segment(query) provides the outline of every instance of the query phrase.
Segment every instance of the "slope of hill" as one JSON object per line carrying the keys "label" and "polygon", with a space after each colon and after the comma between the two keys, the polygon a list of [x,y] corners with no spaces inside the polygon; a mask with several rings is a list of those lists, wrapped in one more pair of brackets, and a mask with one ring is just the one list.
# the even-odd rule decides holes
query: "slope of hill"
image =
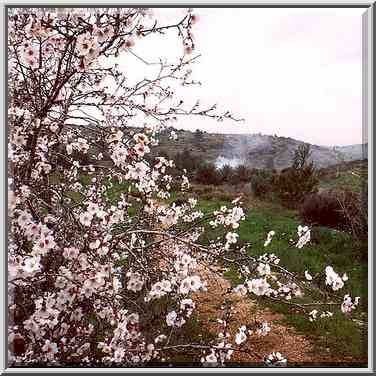
{"label": "slope of hill", "polygon": [[368,176],[368,165],[367,160],[359,161],[350,161],[336,165],[332,165],[319,170],[320,188],[327,188],[331,189],[348,190],[360,193],[362,192],[367,193]]}
{"label": "slope of hill", "polygon": [[[182,130],[175,130],[179,138],[174,142],[169,141],[167,145],[167,136],[163,136],[158,149],[164,151],[173,156],[187,148],[193,154],[209,162],[215,163],[219,167],[226,164],[234,166],[244,164],[252,168],[273,169],[280,170],[289,166],[293,157],[295,149],[304,142],[290,138],[258,134],[213,134],[199,131],[193,132]],[[312,155],[311,157],[317,168],[321,168],[347,161],[367,159],[367,145],[357,144],[348,146],[334,147],[311,145]]]}

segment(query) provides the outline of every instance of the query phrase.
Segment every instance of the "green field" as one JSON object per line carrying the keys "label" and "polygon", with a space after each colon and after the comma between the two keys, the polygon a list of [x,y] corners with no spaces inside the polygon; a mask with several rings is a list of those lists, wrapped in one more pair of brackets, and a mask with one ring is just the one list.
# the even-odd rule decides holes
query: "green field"
{"label": "green field", "polygon": [[[254,296],[250,298],[275,311],[284,314],[284,322],[292,326],[299,332],[311,337],[317,347],[317,351],[329,348],[333,354],[360,359],[366,357],[367,345],[367,272],[367,243],[354,240],[349,234],[323,227],[316,227],[312,229],[312,241],[301,250],[290,244],[289,239],[297,239],[297,225],[302,224],[295,212],[284,208],[276,204],[258,202],[257,207],[248,209],[245,220],[241,224],[238,232],[241,245],[248,243],[248,253],[253,256],[258,256],[266,253],[273,253],[281,259],[280,265],[286,267],[289,271],[299,274],[304,278],[304,271],[308,270],[312,275],[323,273],[326,266],[331,265],[341,276],[345,271],[350,278],[338,295],[340,301],[347,292],[353,297],[361,295],[361,303],[351,317],[357,321],[350,320],[340,311],[339,307],[327,306],[311,307],[331,311],[336,314],[330,319],[320,319],[314,322],[310,322],[307,316],[285,304]],[[205,213],[218,208],[222,205],[229,205],[231,201],[199,200],[199,206]],[[225,276],[235,283],[241,282],[236,270],[230,267]],[[210,240],[223,235],[223,230],[211,231],[202,240],[205,244]],[[304,303],[315,301],[316,297],[313,293],[297,300],[293,299],[289,302]],[[266,234],[273,229],[277,233],[267,248],[263,245],[266,238]]]}

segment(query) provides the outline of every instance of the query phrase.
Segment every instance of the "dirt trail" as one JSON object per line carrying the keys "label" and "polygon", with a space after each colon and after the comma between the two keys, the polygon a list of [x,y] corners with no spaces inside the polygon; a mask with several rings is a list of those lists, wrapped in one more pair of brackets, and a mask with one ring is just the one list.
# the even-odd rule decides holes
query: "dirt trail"
{"label": "dirt trail", "polygon": [[275,322],[281,320],[284,316],[272,312],[264,307],[261,311],[257,304],[250,299],[231,292],[231,284],[221,274],[209,269],[204,265],[200,265],[199,272],[203,278],[207,281],[207,291],[196,294],[198,316],[204,327],[214,334],[218,334],[223,327],[212,319],[224,316],[222,308],[225,299],[231,302],[234,308],[230,327],[230,331],[233,339],[240,326],[244,325],[252,327],[256,323],[268,322],[271,330],[267,336],[249,336],[247,340],[240,346],[241,352],[235,352],[232,358],[232,362],[243,363],[262,363],[264,357],[272,352],[280,352],[288,358],[289,362],[294,363],[300,363],[313,362],[312,352],[313,346],[308,339],[303,336],[296,333],[292,329]]}
{"label": "dirt trail", "polygon": [[[247,340],[241,344],[240,351],[235,351],[230,362],[239,364],[264,363],[264,357],[273,352],[279,352],[288,358],[288,364],[308,367],[319,366],[323,367],[327,364],[342,364],[346,363],[351,366],[351,363],[357,362],[366,363],[366,359],[358,359],[339,357],[331,353],[329,348],[325,348],[321,351],[314,347],[314,343],[308,337],[298,333],[291,327],[279,322],[285,318],[283,314],[276,313],[267,308],[258,306],[256,302],[247,297],[241,296],[232,291],[231,283],[223,276],[223,272],[218,268],[201,262],[196,271],[207,284],[207,291],[196,293],[195,296],[197,317],[203,327],[216,336],[224,329],[215,319],[223,317],[223,308],[224,300],[230,301],[234,308],[229,329],[232,340],[242,325],[253,327],[255,323],[267,322],[271,330],[266,336],[248,336]],[[165,262],[160,262],[158,266],[162,269],[166,267]],[[164,246],[168,248],[168,241]]]}
{"label": "dirt trail", "polygon": [[230,300],[234,308],[230,329],[232,339],[241,325],[251,326],[255,323],[267,322],[272,330],[265,336],[248,336],[247,340],[240,347],[241,351],[234,352],[231,362],[238,363],[262,363],[264,357],[272,352],[279,352],[286,356],[290,365],[294,364],[308,367],[320,365],[339,363],[353,363],[359,361],[351,358],[339,358],[329,352],[328,348],[320,352],[314,347],[314,343],[307,337],[296,332],[293,328],[280,323],[284,316],[258,305],[248,297],[243,297],[231,292],[231,283],[218,272],[201,264],[198,270],[203,279],[207,280],[207,291],[196,294],[197,308],[198,317],[203,326],[212,333],[216,335],[224,328],[214,320],[223,316],[222,306],[225,299]]}

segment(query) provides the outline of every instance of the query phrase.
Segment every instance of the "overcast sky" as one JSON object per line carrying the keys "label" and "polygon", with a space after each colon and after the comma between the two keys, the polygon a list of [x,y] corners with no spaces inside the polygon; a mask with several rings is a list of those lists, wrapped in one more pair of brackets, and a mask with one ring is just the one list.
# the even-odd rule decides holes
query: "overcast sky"
{"label": "overcast sky", "polygon": [[[194,77],[204,84],[200,87],[187,90],[186,95],[188,102],[200,98],[204,104],[217,103],[246,120],[243,124],[229,121],[218,123],[209,119],[181,119],[176,127],[193,130],[199,128],[209,132],[230,133],[262,133],[290,137],[321,145],[348,145],[362,142],[362,15],[365,9],[263,9],[250,8],[246,9],[197,9],[200,19],[194,30],[198,53],[202,55],[193,67]],[[153,42],[134,49],[137,53],[153,50],[154,54],[165,55],[165,51],[177,49],[175,37],[163,47]],[[165,20],[174,20],[181,10],[159,10]],[[130,58],[125,58],[126,67]]]}

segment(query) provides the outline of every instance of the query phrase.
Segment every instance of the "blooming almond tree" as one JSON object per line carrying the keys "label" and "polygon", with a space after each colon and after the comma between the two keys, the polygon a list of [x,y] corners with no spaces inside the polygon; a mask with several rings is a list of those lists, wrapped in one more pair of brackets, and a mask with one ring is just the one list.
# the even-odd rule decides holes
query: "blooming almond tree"
{"label": "blooming almond tree", "polygon": [[[267,335],[271,328],[265,322],[258,328],[241,327],[233,338],[228,331],[231,309],[218,318],[224,327],[217,340],[209,343],[173,343],[196,309],[195,295],[207,287],[199,265],[234,265],[243,277],[244,283],[234,288],[239,293],[286,300],[303,295],[305,288],[314,288],[318,276],[298,276],[284,269],[274,255],[266,254],[260,258],[249,256],[246,249],[237,247],[239,225],[245,215],[239,200],[210,214],[205,214],[197,208],[197,201],[191,198],[181,205],[165,203],[173,186],[185,191],[190,184],[184,173],[174,179],[171,173],[174,163],[153,153],[159,135],[177,122],[181,116],[201,116],[221,121],[225,119],[238,120],[229,111],[217,112],[216,106],[202,107],[198,102],[193,107],[183,108],[183,100],[177,97],[177,88],[197,83],[191,77],[191,66],[197,59],[193,30],[198,17],[193,10],[187,10],[176,22],[165,24],[149,9],[33,9],[11,8],[8,17],[9,98],[8,121],[8,188],[9,242],[8,250],[9,336],[9,360],[12,365],[112,365],[131,366],[160,361],[172,352],[189,347],[196,348],[203,364],[223,364],[252,335]],[[175,37],[176,57],[151,62],[138,54],[137,47],[150,38],[162,38]],[[134,82],[131,71],[119,69],[119,59],[130,54],[146,66],[157,66],[154,75]],[[325,272],[326,284],[333,292],[343,288],[347,276],[340,277],[329,265]],[[200,240],[205,228],[204,224],[225,229],[223,237],[204,246]],[[335,300],[345,314],[350,314],[360,299],[325,294],[325,298]],[[296,304],[313,320],[329,316],[328,312],[310,311],[309,306]],[[309,241],[309,229],[300,226],[297,247],[301,247]],[[267,364],[286,364],[283,355],[274,353],[265,358]],[[266,248],[276,233],[270,232],[265,243]],[[177,134],[170,132],[171,143]]]}

